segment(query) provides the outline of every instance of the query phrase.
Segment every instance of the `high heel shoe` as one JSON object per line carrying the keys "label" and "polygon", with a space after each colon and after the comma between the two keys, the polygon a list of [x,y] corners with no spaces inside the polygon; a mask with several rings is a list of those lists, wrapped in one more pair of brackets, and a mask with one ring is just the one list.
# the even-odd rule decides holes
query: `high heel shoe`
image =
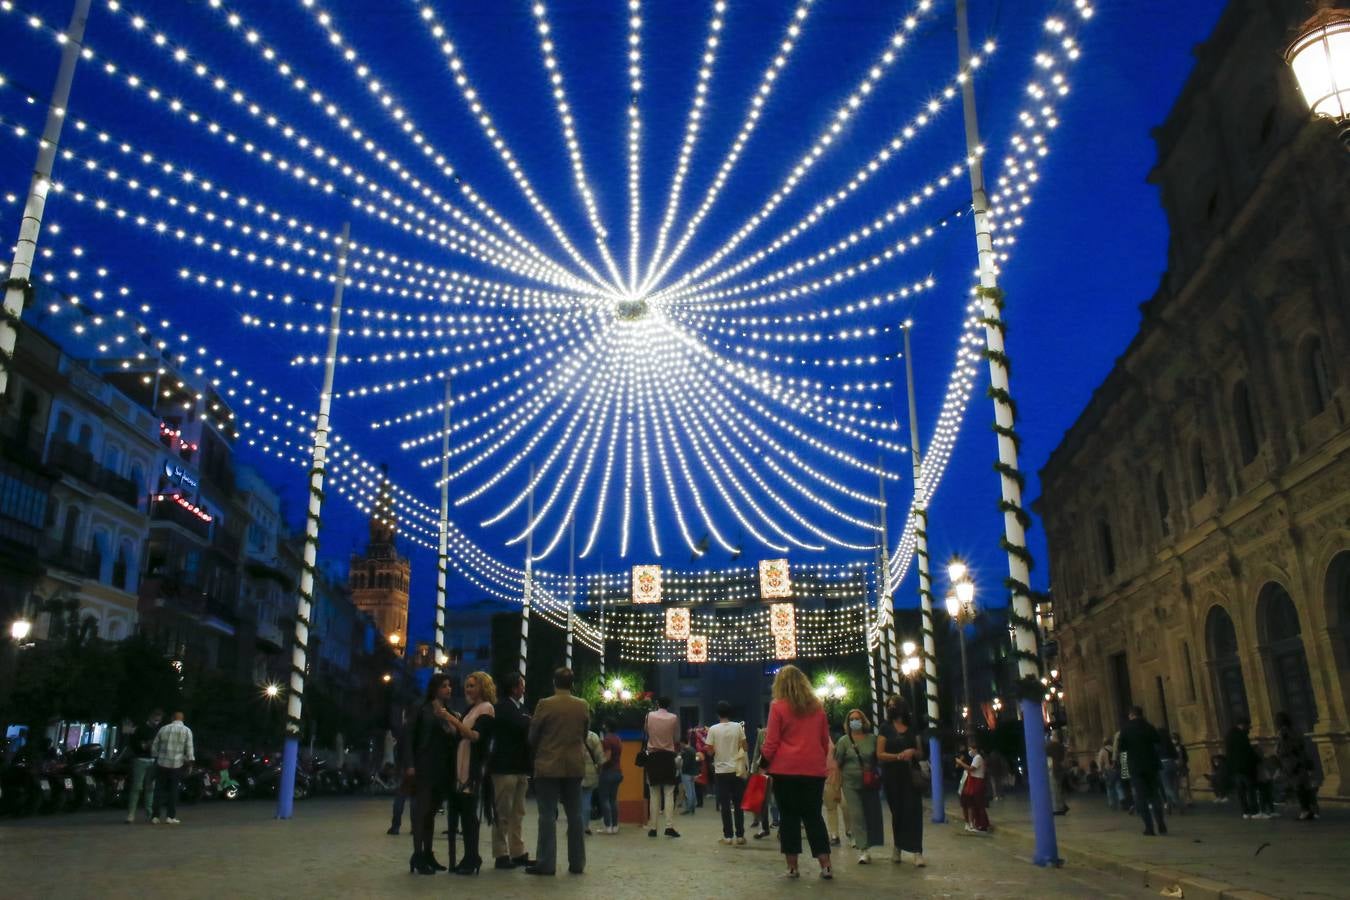
{"label": "high heel shoe", "polygon": [[481,857],[471,858],[465,857],[453,870],[454,874],[461,875],[477,875],[481,867],[482,861]]}
{"label": "high heel shoe", "polygon": [[434,875],[436,870],[427,862],[425,857],[420,851],[414,851],[409,861],[409,868],[410,874],[415,872],[422,875]]}
{"label": "high heel shoe", "polygon": [[443,865],[437,860],[432,852],[428,852],[425,854],[426,862],[436,871],[446,871],[447,867]]}

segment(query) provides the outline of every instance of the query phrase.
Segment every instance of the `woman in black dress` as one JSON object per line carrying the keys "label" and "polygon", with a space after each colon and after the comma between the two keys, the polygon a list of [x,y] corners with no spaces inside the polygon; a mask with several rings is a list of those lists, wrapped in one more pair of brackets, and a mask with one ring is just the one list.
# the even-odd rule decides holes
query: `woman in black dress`
{"label": "woman in black dress", "polygon": [[414,849],[409,862],[410,872],[428,875],[445,868],[436,861],[432,851],[435,817],[449,790],[451,777],[452,724],[457,719],[445,708],[450,696],[450,682],[448,676],[437,674],[430,679],[424,699],[407,724],[402,745],[402,764],[405,782],[412,783],[412,830]]}
{"label": "woman in black dress", "polygon": [[918,735],[911,727],[911,715],[907,704],[898,697],[891,697],[887,703],[887,721],[878,732],[877,757],[881,764],[883,786],[891,813],[895,846],[892,862],[902,862],[906,853],[910,854],[914,865],[921,868],[926,865],[922,851],[923,812],[921,791],[915,785],[915,777],[922,754]]}
{"label": "woman in black dress", "polygon": [[[449,841],[450,864],[454,873],[460,875],[477,875],[482,861],[479,852],[479,808],[484,777],[484,767],[494,721],[495,685],[491,676],[478,670],[465,678],[466,711],[462,717],[454,717],[452,725],[459,739],[452,761],[452,778],[453,788],[450,792]],[[455,864],[457,829],[464,835],[464,854],[458,865]]]}

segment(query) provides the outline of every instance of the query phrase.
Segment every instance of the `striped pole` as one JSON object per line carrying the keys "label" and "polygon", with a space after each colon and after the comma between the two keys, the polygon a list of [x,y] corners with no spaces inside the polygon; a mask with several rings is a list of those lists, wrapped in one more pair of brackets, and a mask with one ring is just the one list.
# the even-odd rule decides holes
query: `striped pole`
{"label": "striped pole", "polygon": [[446,594],[448,561],[449,495],[448,486],[452,390],[451,379],[447,376],[444,387],[444,396],[439,527],[433,668],[437,672],[443,671],[448,659],[445,646],[446,618]]}
{"label": "striped pole", "polygon": [[51,185],[51,176],[68,107],[73,78],[80,56],[91,0],[75,0],[68,26],[63,34],[61,58],[24,206],[19,232],[7,278],[3,283],[3,307],[0,311],[0,402],[6,393],[10,365],[16,351],[19,323],[26,304],[33,298],[33,288],[30,279],[47,198]]}
{"label": "striped pole", "polygon": [[879,686],[875,652],[871,645],[872,611],[871,605],[864,603],[864,643],[867,655],[869,688],[873,699],[875,721],[881,721],[884,707],[884,703]]}
{"label": "striped pole", "polygon": [[605,595],[603,565],[602,557],[599,575],[598,597],[600,605],[599,613],[600,655],[599,670],[602,682],[606,673],[606,651],[605,624]]}
{"label": "striped pole", "polygon": [[532,547],[534,512],[534,494],[532,486],[535,474],[535,467],[531,463],[530,472],[530,486],[527,504],[527,525],[531,526],[526,538],[525,569],[520,638],[519,671],[522,680],[526,679],[527,667],[529,624],[533,584],[533,570]]}
{"label": "striped pole", "polygon": [[290,819],[292,814],[307,660],[307,647],[316,568],[332,397],[350,234],[350,222],[345,222],[341,232],[333,299],[331,307],[325,367],[315,426],[311,468],[309,474],[308,503],[302,568],[298,593],[287,714],[286,732],[276,814],[278,819]]}
{"label": "striped pole", "polygon": [[[927,536],[927,512],[919,497],[919,487],[922,473],[913,369],[910,345],[910,324],[906,323],[903,329],[903,354],[905,363],[913,477],[915,492],[913,507],[915,526],[921,617],[922,643],[930,761],[942,759],[940,742],[937,732],[939,720],[937,682],[935,633],[932,619],[933,603]],[[942,765],[931,765],[932,807],[932,822],[939,824],[945,821]]]}
{"label": "striped pole", "polygon": [[569,524],[569,557],[567,627],[565,641],[565,667],[571,669],[573,665],[575,582],[574,566],[575,558],[575,517]]}
{"label": "striped pole", "polygon": [[[1013,400],[1010,391],[1009,362],[1004,342],[1003,295],[999,288],[982,162],[981,145],[973,80],[967,77],[961,86],[980,285],[976,292],[981,303],[990,380],[988,391],[994,405],[1001,494],[1000,508],[1004,519],[1004,548],[1007,553],[1009,575],[1005,583],[1011,594],[1009,617],[1014,627],[1013,652],[1019,672],[1019,705],[1022,712],[1030,801],[1035,842],[1034,863],[1043,866],[1060,864],[1050,800],[1040,689],[1041,670],[1029,576],[1031,555],[1026,545],[1025,530],[1031,519],[1021,504],[1021,492],[1025,478],[1018,467],[1018,449]],[[966,71],[971,56],[967,0],[957,0],[957,19],[959,70]]]}
{"label": "striped pole", "polygon": [[900,667],[899,663],[892,592],[889,588],[888,567],[888,530],[884,475],[880,456],[878,462],[879,473],[880,527],[880,568],[878,605],[881,625],[881,653],[886,680],[887,698],[899,694],[898,680]]}

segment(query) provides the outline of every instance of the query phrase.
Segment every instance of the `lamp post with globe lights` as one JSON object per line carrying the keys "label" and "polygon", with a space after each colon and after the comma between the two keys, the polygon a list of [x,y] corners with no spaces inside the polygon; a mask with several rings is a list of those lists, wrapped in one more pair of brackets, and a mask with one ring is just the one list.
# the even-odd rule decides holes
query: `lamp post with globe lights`
{"label": "lamp post with globe lights", "polygon": [[913,641],[907,640],[902,643],[901,648],[903,656],[901,663],[901,674],[909,682],[911,709],[917,723],[918,713],[916,688],[917,678],[923,674],[924,662],[917,654],[917,644]]}
{"label": "lamp post with globe lights", "polygon": [[843,702],[847,699],[849,692],[847,685],[835,674],[829,673],[814,689],[815,694],[826,708],[827,718],[832,721],[836,719],[841,711]]}
{"label": "lamp post with globe lights", "polygon": [[961,718],[963,731],[968,729],[969,721],[969,689],[967,653],[965,635],[965,627],[973,620],[975,612],[974,604],[975,586],[970,576],[968,567],[960,557],[954,556],[948,565],[948,576],[951,587],[945,598],[946,608],[950,618],[957,627],[961,658],[962,684],[962,701]]}
{"label": "lamp post with globe lights", "polygon": [[1350,9],[1334,8],[1328,0],[1322,0],[1321,8],[1300,26],[1297,36],[1286,50],[1285,58],[1293,73],[1306,103],[1314,117],[1330,119],[1338,129],[1340,140],[1346,151],[1350,153]]}

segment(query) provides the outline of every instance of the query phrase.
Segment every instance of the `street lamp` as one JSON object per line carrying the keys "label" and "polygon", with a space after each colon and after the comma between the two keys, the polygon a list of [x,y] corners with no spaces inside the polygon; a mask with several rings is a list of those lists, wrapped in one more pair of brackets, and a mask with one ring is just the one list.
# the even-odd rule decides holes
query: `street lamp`
{"label": "street lamp", "polygon": [[1293,72],[1306,103],[1315,117],[1331,119],[1340,129],[1340,138],[1346,150],[1350,152],[1350,10],[1325,8],[1319,10],[1299,28],[1299,35],[1287,49],[1285,57]]}
{"label": "street lamp", "polygon": [[23,643],[27,639],[31,632],[32,628],[32,623],[28,618],[21,617],[12,623],[10,629],[10,633],[13,640],[19,643]]}
{"label": "street lamp", "polygon": [[279,696],[280,688],[278,684],[274,683],[269,683],[264,687],[263,694],[269,699],[274,699]]}
{"label": "street lamp", "polygon": [[397,648],[401,642],[401,636],[396,632],[390,634],[388,639],[391,646]]}
{"label": "street lamp", "polygon": [[392,682],[392,676],[389,672],[382,675],[382,681],[387,684]]}
{"label": "street lamp", "polygon": [[950,617],[957,626],[960,646],[962,673],[962,714],[963,724],[968,724],[969,712],[969,687],[967,653],[965,635],[965,626],[974,619],[975,585],[970,576],[969,568],[960,557],[954,555],[948,566],[948,573],[951,584],[951,588],[945,598],[946,608]]}

